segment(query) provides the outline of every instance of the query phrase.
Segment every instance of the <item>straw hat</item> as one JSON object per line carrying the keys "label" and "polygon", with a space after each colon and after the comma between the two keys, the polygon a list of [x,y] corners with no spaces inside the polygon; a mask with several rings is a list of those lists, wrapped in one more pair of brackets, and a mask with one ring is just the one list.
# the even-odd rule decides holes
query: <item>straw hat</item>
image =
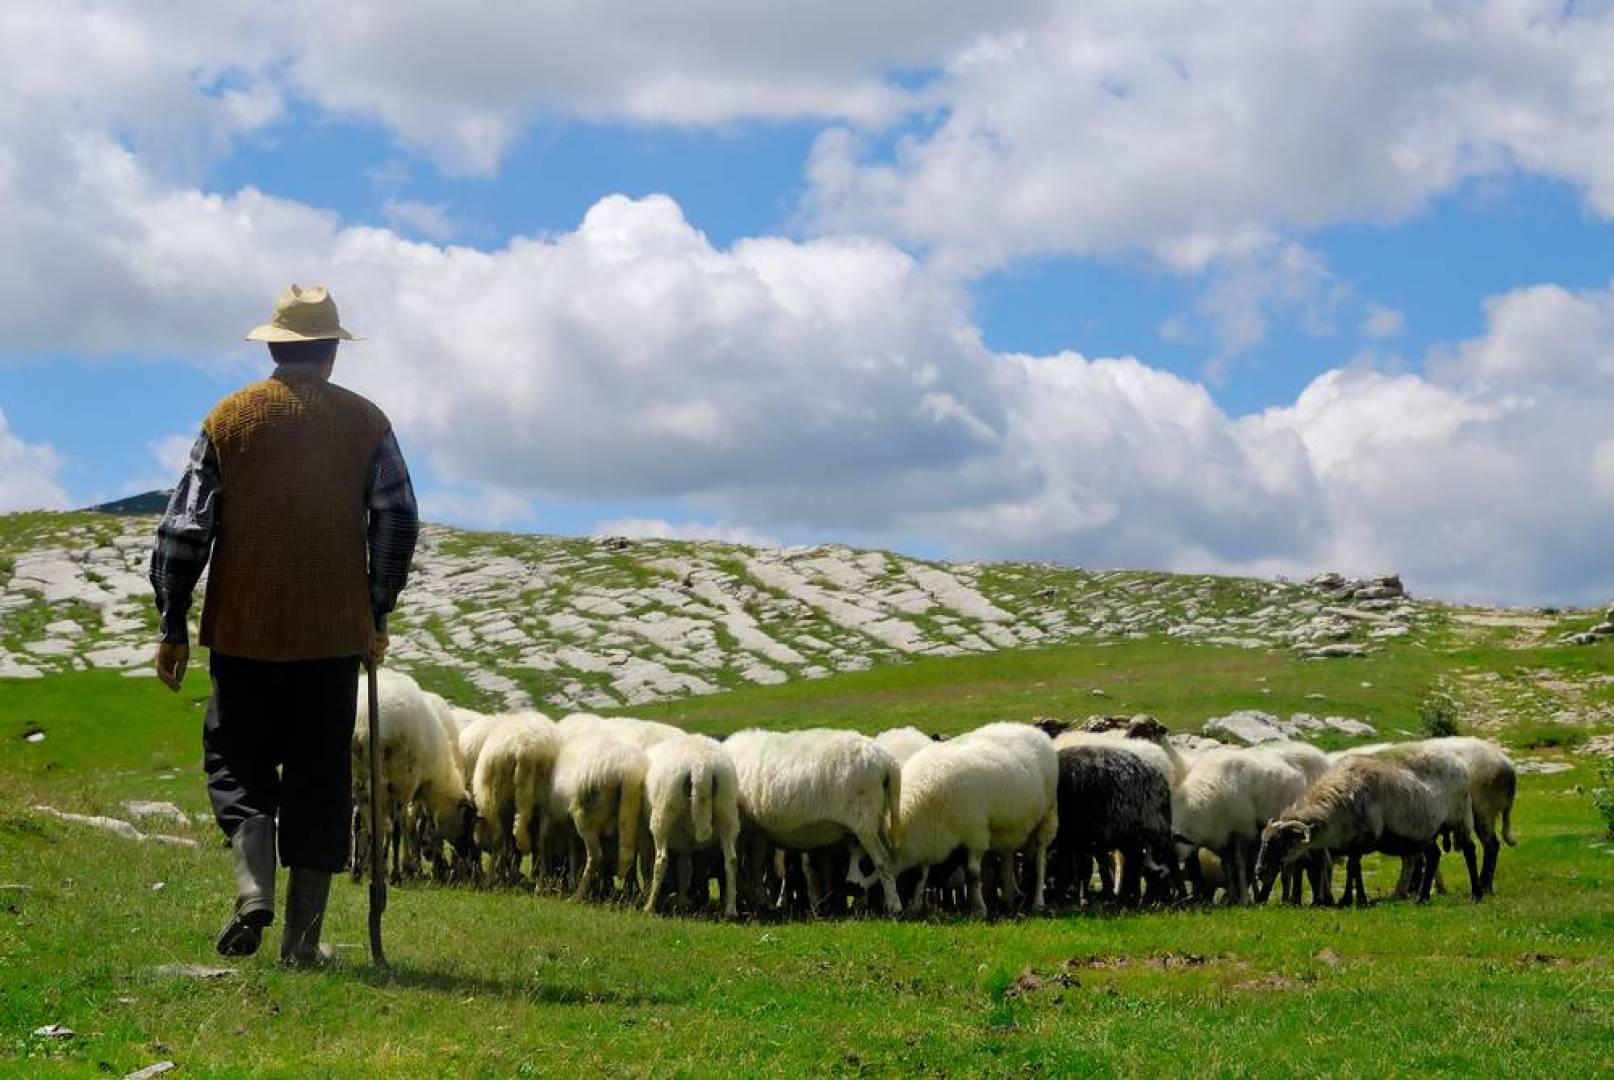
{"label": "straw hat", "polygon": [[346,340],[362,340],[340,326],[336,307],[324,285],[302,287],[292,284],[279,297],[270,321],[251,330],[245,339],[250,341],[287,342],[337,339]]}

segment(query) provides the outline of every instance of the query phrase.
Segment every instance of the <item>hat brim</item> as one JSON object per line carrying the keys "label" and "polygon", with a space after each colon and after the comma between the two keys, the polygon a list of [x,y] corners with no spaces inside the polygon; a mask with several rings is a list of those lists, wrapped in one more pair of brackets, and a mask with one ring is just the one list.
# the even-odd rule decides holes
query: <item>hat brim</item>
{"label": "hat brim", "polygon": [[313,334],[303,334],[271,323],[257,326],[247,334],[245,340],[263,342],[289,342],[331,340],[359,341],[364,339],[340,327],[328,332]]}

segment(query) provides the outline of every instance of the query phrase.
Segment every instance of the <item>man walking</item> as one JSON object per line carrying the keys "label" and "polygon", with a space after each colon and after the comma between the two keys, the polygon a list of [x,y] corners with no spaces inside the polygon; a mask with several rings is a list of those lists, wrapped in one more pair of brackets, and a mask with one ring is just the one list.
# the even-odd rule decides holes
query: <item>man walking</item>
{"label": "man walking", "polygon": [[405,583],[418,532],[416,504],[409,475],[387,419],[373,403],[329,382],[339,341],[355,338],[340,325],[335,305],[324,286],[291,286],[280,298],[270,322],[251,330],[247,339],[266,342],[276,366],[270,377],[223,398],[205,420],[155,540],[150,575],[161,620],[156,673],[171,690],[179,690],[189,658],[187,616],[198,577],[211,561],[200,627],[200,643],[208,648],[212,694],[203,727],[204,764],[214,814],[232,849],[236,902],[215,946],[224,955],[251,955],[274,916],[275,853],[290,872],[280,955],[284,964],[314,963],[332,874],[348,860],[351,813],[351,745],[361,661],[381,662],[386,649],[386,619]]}

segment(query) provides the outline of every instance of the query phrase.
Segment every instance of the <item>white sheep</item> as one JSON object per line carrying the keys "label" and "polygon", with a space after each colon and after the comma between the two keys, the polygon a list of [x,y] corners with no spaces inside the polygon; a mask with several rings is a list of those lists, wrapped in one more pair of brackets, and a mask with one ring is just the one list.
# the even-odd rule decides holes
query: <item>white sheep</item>
{"label": "white sheep", "polygon": [[724,869],[722,896],[725,917],[736,917],[737,842],[739,833],[738,780],[734,765],[720,743],[706,736],[688,735],[660,741],[646,749],[645,804],[654,863],[644,910],[654,913],[672,856],[679,856],[679,894],[687,896],[691,853],[717,845],[722,853]]}
{"label": "white sheep", "polygon": [[906,726],[881,731],[874,736],[875,743],[890,754],[900,766],[916,753],[931,746],[936,740],[912,726]]}
{"label": "white sheep", "polygon": [[490,856],[496,878],[509,882],[517,878],[522,855],[533,854],[535,878],[541,876],[540,854],[547,808],[560,741],[554,723],[538,712],[519,712],[489,717],[481,732],[482,739],[473,774],[472,789],[476,812],[474,837],[478,847]]}
{"label": "white sheep", "polygon": [[493,727],[502,714],[487,715],[465,708],[451,705],[450,709],[458,731],[457,744],[465,775],[468,779],[474,776],[478,756]]}
{"label": "white sheep", "polygon": [[895,915],[901,910],[891,866],[893,849],[900,840],[901,766],[869,737],[845,730],[815,729],[781,733],[750,729],[729,736],[724,745],[738,772],[740,810],[747,843],[747,875],[752,898],[762,907],[762,871],[768,844],[805,852],[854,838],[865,850],[882,885],[887,913]]}
{"label": "white sheep", "polygon": [[617,842],[616,865],[628,880],[630,868],[634,868],[648,763],[643,749],[609,732],[586,732],[575,729],[562,737],[555,761],[548,813],[553,822],[569,822],[585,849],[585,862],[577,877],[576,896],[581,899],[593,896],[605,861],[604,841],[614,834]]}
{"label": "white sheep", "polygon": [[1207,752],[1199,758],[1172,797],[1172,825],[1181,842],[1213,850],[1224,864],[1229,884],[1225,897],[1227,903],[1247,903],[1250,897],[1249,861],[1264,826],[1303,794],[1307,785],[1303,773],[1277,756],[1248,750],[1221,749]]}
{"label": "white sheep", "polygon": [[[465,841],[473,811],[459,763],[431,698],[410,676],[384,668],[378,674],[378,701],[381,711],[382,765],[385,787],[383,794],[394,879],[413,869],[418,860],[417,837],[407,822],[419,810],[424,838],[437,850],[443,841],[458,846]],[[368,695],[361,688],[353,737],[354,847],[352,868],[355,879],[362,876],[369,849],[370,812],[368,753],[370,734]]]}
{"label": "white sheep", "polygon": [[[971,907],[978,916],[987,913],[981,885],[981,860],[988,851],[1000,853],[1008,883],[1016,853],[1029,847],[1035,863],[1032,910],[1043,911],[1048,849],[1058,831],[1058,757],[1051,740],[1042,732],[1026,724],[992,724],[917,752],[903,765],[900,810],[900,839],[895,848],[895,871],[921,870],[913,901],[916,911],[925,908],[928,872],[962,846]],[[872,883],[873,877],[862,872],[855,855],[850,878],[863,886]]]}
{"label": "white sheep", "polygon": [[1484,862],[1481,872],[1482,889],[1487,894],[1493,892],[1496,863],[1502,840],[1514,847],[1517,841],[1512,832],[1511,815],[1517,789],[1517,771],[1506,754],[1494,743],[1473,737],[1453,736],[1426,740],[1427,745],[1447,749],[1466,764],[1470,777],[1470,791],[1475,832],[1479,836],[1484,853]]}

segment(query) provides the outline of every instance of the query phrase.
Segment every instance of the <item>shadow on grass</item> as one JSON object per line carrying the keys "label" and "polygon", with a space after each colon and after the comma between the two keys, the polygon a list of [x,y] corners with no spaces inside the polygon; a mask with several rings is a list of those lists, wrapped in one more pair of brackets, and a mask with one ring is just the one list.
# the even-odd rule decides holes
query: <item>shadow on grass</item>
{"label": "shadow on grass", "polygon": [[384,968],[342,965],[330,970],[375,988],[399,988],[458,994],[482,994],[521,999],[537,1004],[642,1005],[674,1004],[681,1000],[673,995],[648,990],[593,988],[540,979],[522,980],[473,975],[455,971],[422,968],[409,965],[390,965]]}

